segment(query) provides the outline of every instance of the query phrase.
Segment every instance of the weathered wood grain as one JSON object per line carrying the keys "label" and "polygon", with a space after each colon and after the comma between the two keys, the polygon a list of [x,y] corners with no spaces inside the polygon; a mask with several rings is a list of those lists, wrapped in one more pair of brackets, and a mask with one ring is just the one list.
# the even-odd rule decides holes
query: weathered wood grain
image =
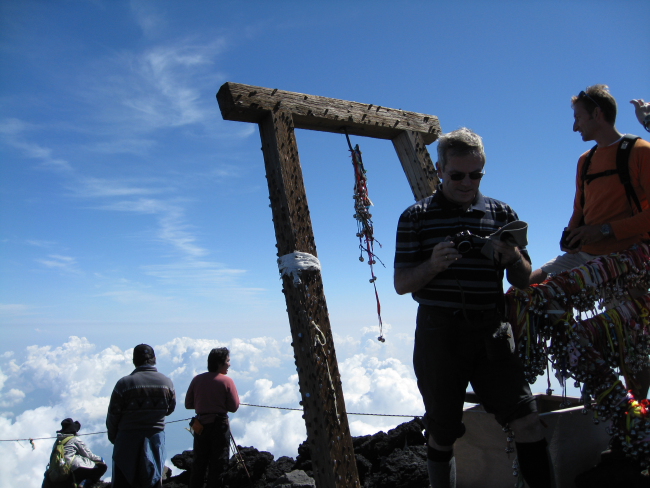
{"label": "weathered wood grain", "polygon": [[[294,128],[340,133],[345,128],[348,134],[392,140],[416,200],[426,197],[435,191],[438,180],[426,146],[437,139],[441,132],[437,117],[379,106],[227,82],[219,90],[217,96],[223,119],[257,123],[259,126],[279,257],[299,250],[317,256],[315,243]],[[295,284],[290,277],[283,276],[283,291],[287,306],[309,446],[311,451],[314,475],[318,488],[360,488],[359,481],[320,270],[302,273],[300,284]]]}
{"label": "weathered wood grain", "polygon": [[428,145],[437,139],[441,132],[439,121],[435,116],[384,107],[379,105],[361,103],[255,86],[226,82],[218,91],[217,98],[223,117],[227,120],[258,123],[270,112],[281,110],[292,115],[295,128],[340,133],[345,126],[349,134],[392,140],[405,130],[420,133],[423,143]]}
{"label": "weathered wood grain", "polygon": [[433,163],[420,134],[416,132],[404,131],[392,140],[394,146],[410,185],[416,202],[434,193],[439,182]]}
{"label": "weathered wood grain", "polygon": [[[301,273],[301,284],[296,284],[291,277],[283,276],[283,291],[287,306],[304,415],[315,480],[318,488],[360,488],[359,481],[329,318],[320,270]],[[317,256],[312,226],[291,114],[280,110],[269,112],[259,123],[261,139],[279,257],[298,251]]]}

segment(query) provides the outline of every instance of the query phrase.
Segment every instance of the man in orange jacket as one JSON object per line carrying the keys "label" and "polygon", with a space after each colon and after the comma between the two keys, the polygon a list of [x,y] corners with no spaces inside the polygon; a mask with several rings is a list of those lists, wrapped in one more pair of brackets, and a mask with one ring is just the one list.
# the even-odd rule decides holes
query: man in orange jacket
{"label": "man in orange jacket", "polygon": [[[648,238],[650,227],[650,143],[641,139],[635,139],[627,159],[631,188],[626,189],[617,170],[617,156],[620,147],[631,144],[631,140],[621,134],[615,127],[617,104],[606,85],[593,85],[572,98],[574,117],[573,131],[581,134],[583,141],[595,141],[597,145],[579,157],[573,213],[561,243],[561,248],[565,253],[553,259],[531,273],[530,283],[539,283],[545,280],[550,272],[554,274],[580,266],[597,257],[626,249]],[[625,486],[642,486],[631,483],[640,481],[639,466],[627,459],[618,439],[613,437],[608,450],[603,452],[598,466],[578,476],[575,481],[578,487],[618,486],[632,480]],[[635,397],[639,399],[646,398],[650,381],[650,370],[646,368],[637,375],[638,384],[633,387]],[[642,100],[633,100],[639,120],[643,125],[646,107]],[[645,293],[648,291],[635,289],[633,293]]]}
{"label": "man in orange jacket", "polygon": [[[623,136],[615,127],[617,103],[606,85],[593,85],[572,98],[574,117],[573,131],[581,134],[583,141],[595,141],[597,145],[594,151],[588,151],[581,155],[578,163],[573,213],[568,225],[568,232],[560,247],[565,254],[553,259],[531,273],[530,284],[539,283],[545,280],[549,273],[557,273],[582,265],[598,256],[624,250],[635,244],[648,239],[650,230],[650,143],[642,139],[636,140],[629,156],[629,172],[632,186],[640,208],[630,200],[616,170],[616,155]],[[591,159],[587,175],[583,182],[583,168],[591,153]]]}

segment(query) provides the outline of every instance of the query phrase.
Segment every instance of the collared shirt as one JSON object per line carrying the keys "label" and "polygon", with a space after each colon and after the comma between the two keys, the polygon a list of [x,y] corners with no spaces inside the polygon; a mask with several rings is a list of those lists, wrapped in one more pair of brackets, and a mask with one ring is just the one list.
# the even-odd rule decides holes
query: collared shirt
{"label": "collared shirt", "polygon": [[[518,220],[517,214],[509,205],[478,193],[472,205],[466,210],[446,199],[440,186],[437,192],[407,208],[400,217],[397,232],[396,250],[394,268],[409,268],[416,267],[430,258],[434,246],[463,231],[467,231],[481,237],[487,237],[508,223]],[[470,251],[444,271],[435,276],[426,286],[411,295],[419,304],[457,309],[480,310],[494,310],[501,301],[503,293],[502,283],[504,272],[504,268],[481,254],[482,242],[476,242]],[[525,248],[521,250],[526,258],[530,261]]]}

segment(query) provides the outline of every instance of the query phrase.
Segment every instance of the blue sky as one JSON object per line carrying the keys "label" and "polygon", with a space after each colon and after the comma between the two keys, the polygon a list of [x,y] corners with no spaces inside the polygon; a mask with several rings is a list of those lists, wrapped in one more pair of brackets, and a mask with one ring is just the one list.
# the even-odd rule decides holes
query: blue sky
{"label": "blue sky", "polygon": [[[510,203],[530,226],[529,247],[534,264],[539,265],[557,254],[559,236],[570,215],[577,157],[590,147],[571,131],[570,97],[591,84],[607,83],[619,103],[618,130],[643,135],[628,100],[649,97],[650,5],[640,1],[427,2],[423,1],[290,2],[214,1],[38,1],[0,2],[0,356],[0,437],[12,436],[41,407],[51,434],[58,414],[75,415],[100,429],[105,403],[116,378],[129,372],[128,351],[142,341],[170,352],[161,359],[182,394],[210,345],[225,344],[234,348],[232,374],[251,399],[296,406],[288,322],[276,262],[274,235],[257,126],[222,120],[214,95],[224,82],[230,81],[386,106],[438,116],[445,132],[467,125],[483,136],[488,160],[482,191]],[[416,305],[409,297],[397,297],[391,285],[396,220],[413,199],[391,142],[352,137],[363,152],[377,238],[384,247],[375,250],[387,267],[376,270],[388,343],[377,345],[374,296],[367,265],[359,263],[352,197],[352,170],[344,135],[298,131],[297,138],[338,357],[344,363],[344,391],[354,408],[380,408],[405,414],[403,404],[386,399],[385,378],[396,372],[412,382],[411,351]],[[123,362],[97,376],[103,380],[82,408],[62,390],[79,391],[89,378],[61,375],[56,387],[42,380],[40,370],[55,371],[62,356],[72,369],[78,359],[90,374],[115,355]],[[291,454],[291,444],[301,435],[299,419],[291,436],[278,440],[274,454]],[[252,443],[265,441],[234,425],[234,432]],[[363,424],[356,432],[366,432],[389,424]],[[16,451],[15,467],[30,460]],[[180,452],[188,442],[179,440],[172,447]],[[266,358],[263,367],[248,354]],[[96,442],[108,457],[110,446]],[[22,436],[37,436],[25,426]],[[435,143],[428,147],[435,161]]]}

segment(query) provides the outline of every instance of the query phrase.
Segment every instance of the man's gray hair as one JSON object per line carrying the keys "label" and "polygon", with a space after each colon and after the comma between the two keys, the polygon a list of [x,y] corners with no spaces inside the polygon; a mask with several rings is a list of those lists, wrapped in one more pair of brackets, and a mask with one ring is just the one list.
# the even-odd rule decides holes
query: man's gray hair
{"label": "man's gray hair", "polygon": [[460,156],[475,155],[480,157],[484,164],[486,160],[482,138],[477,134],[465,127],[456,130],[443,135],[438,140],[438,145],[437,149],[438,155],[438,164],[443,171],[449,157]]}

